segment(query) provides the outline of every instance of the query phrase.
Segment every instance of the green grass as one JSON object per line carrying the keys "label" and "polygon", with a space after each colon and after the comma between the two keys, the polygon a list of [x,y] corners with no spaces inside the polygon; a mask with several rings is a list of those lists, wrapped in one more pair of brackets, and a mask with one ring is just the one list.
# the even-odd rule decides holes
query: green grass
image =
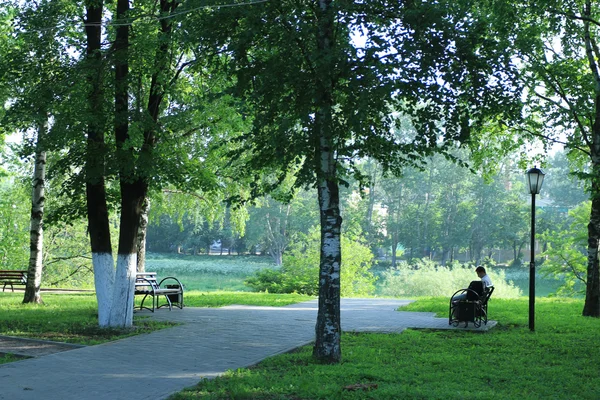
{"label": "green grass", "polygon": [[254,256],[225,256],[158,254],[149,254],[145,266],[147,271],[157,272],[159,277],[175,276],[183,283],[186,290],[211,291],[251,291],[244,284],[244,280],[249,276],[262,269],[276,267],[270,257]]}
{"label": "green grass", "polygon": [[306,301],[313,299],[313,297],[304,295],[294,294],[277,294],[249,292],[235,292],[231,291],[209,292],[192,291],[184,293],[184,302],[185,306],[196,307],[219,307],[236,304],[241,305],[264,306],[271,306],[275,307],[288,305]]}
{"label": "green grass", "polygon": [[151,321],[144,317],[134,317],[134,329],[125,329],[99,328],[97,321],[97,304],[94,294],[43,294],[44,305],[22,304],[23,295],[19,293],[1,293],[0,298],[0,334],[4,335],[89,345],[97,344],[138,334],[150,332],[173,325],[169,323]]}
{"label": "green grass", "polygon": [[[343,334],[342,339],[343,362],[336,365],[323,365],[315,363],[311,356],[311,346],[304,347],[294,352],[267,359],[255,367],[228,372],[225,376],[212,380],[203,380],[195,387],[172,396],[171,400],[208,399],[484,399],[600,399],[600,347],[597,339],[600,328],[600,319],[580,317],[583,301],[564,299],[536,299],[536,332],[530,332],[528,328],[528,299],[521,299],[497,300],[490,303],[490,314],[500,324],[488,332],[416,330],[408,330],[400,334]],[[438,312],[441,317],[447,316],[448,298],[425,298],[408,306],[402,310]],[[362,384],[366,390],[348,390]]]}
{"label": "green grass", "polygon": [[10,354],[0,353],[0,365],[3,364],[21,360],[29,357],[23,357]]}

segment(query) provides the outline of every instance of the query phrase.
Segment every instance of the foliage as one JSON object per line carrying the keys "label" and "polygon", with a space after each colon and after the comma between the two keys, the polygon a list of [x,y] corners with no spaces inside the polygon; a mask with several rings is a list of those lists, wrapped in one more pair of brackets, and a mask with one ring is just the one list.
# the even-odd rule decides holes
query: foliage
{"label": "foliage", "polygon": [[[459,289],[467,287],[469,282],[478,279],[474,271],[474,267],[470,265],[465,265],[455,262],[448,266],[441,266],[428,259],[417,260],[412,265],[404,261],[400,263],[395,267],[383,273],[382,294],[387,296],[400,297],[441,296],[450,296]],[[493,297],[506,298],[515,298],[521,296],[522,292],[511,283],[506,281],[504,271],[495,271],[490,268],[485,268],[495,287]]]}
{"label": "foliage", "polygon": [[[298,293],[310,295],[316,295],[318,291],[319,263],[319,245],[318,232],[313,229],[305,239],[296,243],[294,247],[284,257],[283,266],[279,269],[269,269],[258,272],[246,280],[246,284],[257,291],[267,291],[273,293]],[[373,257],[371,251],[363,242],[342,236],[342,250],[344,255],[341,272],[341,296],[365,295],[373,292],[376,279],[369,270],[372,264]]]}
{"label": "foliage", "polygon": [[586,225],[588,223],[591,206],[591,202],[588,201],[581,204],[577,207],[568,212],[572,220],[569,229],[563,230],[555,230],[549,231],[541,235],[541,240],[547,243],[547,250],[542,254],[545,258],[540,272],[559,278],[563,282],[557,294],[571,295],[585,292],[585,288],[587,268],[587,244],[588,236]]}
{"label": "foliage", "polygon": [[17,269],[22,270],[27,269],[29,254],[29,220],[30,206],[31,202],[22,186],[16,184],[12,178],[0,178],[0,269]]}
{"label": "foliage", "polygon": [[[529,331],[527,325],[527,299],[492,299],[489,308],[499,325],[484,333],[455,330],[407,330],[398,334],[345,334],[341,337],[344,344],[343,362],[335,366],[318,364],[311,359],[311,346],[267,359],[255,366],[230,371],[222,377],[202,380],[195,386],[172,396],[171,400],[250,398],[255,399],[390,399],[510,399],[567,397],[581,399],[597,399],[600,395],[600,379],[598,373],[600,350],[597,346],[585,346],[600,328],[600,320],[578,316],[583,301],[544,299],[537,302],[538,320],[535,335]],[[444,297],[419,299],[400,311],[437,312],[439,317],[446,318],[448,311],[448,299]],[[352,391],[343,388],[362,385],[365,390]],[[483,363],[490,368],[474,366]]]}

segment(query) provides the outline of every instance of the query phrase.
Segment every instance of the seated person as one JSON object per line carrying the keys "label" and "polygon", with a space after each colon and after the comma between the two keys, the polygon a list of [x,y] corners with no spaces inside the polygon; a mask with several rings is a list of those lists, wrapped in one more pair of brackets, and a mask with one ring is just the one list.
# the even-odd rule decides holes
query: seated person
{"label": "seated person", "polygon": [[[487,274],[485,268],[479,265],[476,269],[477,276],[481,279],[481,282],[474,281],[469,285],[469,289],[474,290],[479,296],[489,287],[493,286],[492,282],[490,278]],[[471,300],[468,295],[473,293],[467,291],[457,295],[452,298],[452,301],[455,302],[468,299]],[[479,285],[474,285],[478,283],[482,283]]]}
{"label": "seated person", "polygon": [[476,269],[476,273],[483,283],[484,287],[484,290],[488,288],[493,286],[492,282],[490,278],[487,274],[485,268],[479,265]]}

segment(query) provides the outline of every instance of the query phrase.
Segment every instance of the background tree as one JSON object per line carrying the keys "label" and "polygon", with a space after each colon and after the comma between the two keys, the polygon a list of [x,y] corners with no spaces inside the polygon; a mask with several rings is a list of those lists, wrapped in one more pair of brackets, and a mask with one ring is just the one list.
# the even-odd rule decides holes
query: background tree
{"label": "background tree", "polygon": [[[72,8],[69,3],[43,1],[27,5],[4,1],[3,5],[13,15],[9,25],[13,29],[10,39],[0,67],[3,71],[2,79],[13,83],[6,93],[9,97],[9,107],[2,120],[3,128],[22,133],[24,140],[21,152],[22,157],[34,157],[33,186],[31,201],[30,236],[30,260],[28,266],[27,282],[24,298],[25,303],[41,303],[40,289],[42,277],[43,262],[44,188],[46,184],[46,153],[51,117],[58,112],[58,105],[68,84],[67,67],[72,61],[71,56],[63,51],[65,44],[71,36],[69,29],[60,25],[72,15]],[[39,34],[43,28],[44,34]]]}

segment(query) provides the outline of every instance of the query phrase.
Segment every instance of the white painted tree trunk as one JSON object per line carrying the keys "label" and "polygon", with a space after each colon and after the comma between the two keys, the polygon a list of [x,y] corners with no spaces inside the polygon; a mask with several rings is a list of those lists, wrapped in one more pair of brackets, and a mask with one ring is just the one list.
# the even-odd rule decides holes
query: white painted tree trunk
{"label": "white painted tree trunk", "polygon": [[111,309],[113,297],[113,288],[115,277],[114,261],[111,253],[93,253],[92,257],[96,295],[98,306],[98,320],[100,328],[109,326],[110,322]]}
{"label": "white painted tree trunk", "polygon": [[121,253],[117,257],[117,267],[113,291],[113,295],[110,320],[110,326],[115,327],[128,327],[132,326],[133,320],[134,294],[134,290],[137,262],[137,257],[135,253],[122,255]]}

